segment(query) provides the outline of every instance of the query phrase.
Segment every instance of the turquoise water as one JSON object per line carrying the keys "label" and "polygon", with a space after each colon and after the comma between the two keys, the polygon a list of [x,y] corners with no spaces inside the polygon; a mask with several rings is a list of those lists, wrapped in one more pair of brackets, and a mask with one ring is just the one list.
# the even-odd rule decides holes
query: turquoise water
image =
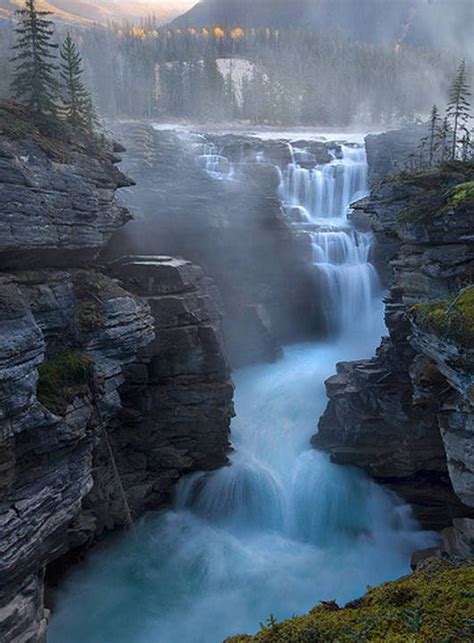
{"label": "turquoise water", "polygon": [[286,348],[284,359],[276,364],[247,368],[237,373],[237,417],[232,428],[235,447],[231,466],[211,474],[196,474],[180,483],[174,509],[145,517],[139,522],[137,539],[128,533],[106,549],[91,555],[87,563],[71,575],[64,586],[50,628],[50,643],[216,643],[233,634],[257,631],[270,614],[280,619],[305,612],[321,600],[335,599],[342,603],[363,593],[367,587],[408,572],[410,553],[433,543],[432,536],[418,530],[411,517],[409,509],[354,469],[331,464],[326,455],[307,448],[326,401],[323,383],[338,361],[366,354],[377,340],[376,334],[364,343],[359,336],[357,349],[350,341],[330,344],[305,344]]}

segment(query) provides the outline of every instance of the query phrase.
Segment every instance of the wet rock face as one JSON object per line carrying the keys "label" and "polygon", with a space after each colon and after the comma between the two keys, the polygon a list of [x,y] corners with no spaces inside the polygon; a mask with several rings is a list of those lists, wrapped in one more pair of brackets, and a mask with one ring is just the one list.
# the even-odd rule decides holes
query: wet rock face
{"label": "wet rock face", "polygon": [[27,640],[25,632],[32,630],[32,641],[42,640],[44,625],[41,570],[48,565],[48,582],[52,583],[78,555],[109,531],[127,525],[127,513],[111,457],[111,448],[133,518],[168,502],[173,485],[185,472],[214,469],[227,463],[229,428],[233,410],[233,389],[222,341],[220,300],[214,284],[192,263],[167,257],[146,257],[125,259],[109,269],[110,274],[81,270],[59,272],[50,270],[3,274],[0,281],[0,432],[1,448],[0,520],[2,535],[0,614],[0,639],[10,641]]}
{"label": "wet rock face", "polygon": [[[291,151],[288,143],[232,135],[215,137],[159,131],[146,126],[129,124],[120,127],[114,134],[127,146],[128,151],[124,158],[124,168],[137,182],[137,187],[124,191],[124,203],[135,213],[135,221],[115,237],[106,257],[124,254],[164,254],[185,257],[203,268],[205,274],[213,278],[221,294],[224,306],[224,325],[230,362],[236,366],[253,361],[272,359],[279,355],[279,344],[307,333],[314,325],[310,303],[312,290],[311,267],[302,255],[298,239],[293,235],[278,198],[279,170],[291,161]],[[250,354],[246,347],[249,325],[252,329],[254,351]],[[214,165],[209,164],[210,172],[206,172],[207,158],[203,153],[207,150],[214,152]],[[225,180],[230,167],[232,162],[232,180]]]}
{"label": "wet rock face", "polygon": [[448,384],[448,391],[440,407],[437,419],[446,456],[448,469],[454,491],[464,504],[474,508],[474,408],[473,379],[474,351],[468,346],[461,346],[444,337],[426,331],[413,322],[411,342],[415,350],[429,358]]}
{"label": "wet rock face", "polygon": [[[41,641],[45,629],[42,602],[41,570],[49,562],[69,549],[68,525],[80,511],[81,503],[93,486],[92,465],[93,450],[100,439],[97,429],[96,405],[101,404],[106,427],[116,415],[119,406],[118,387],[123,381],[122,368],[154,336],[147,306],[119,288],[110,280],[92,273],[63,273],[42,271],[1,275],[0,281],[0,397],[1,401],[0,426],[2,481],[0,487],[0,519],[2,538],[0,608],[0,639],[7,641]],[[101,284],[101,312],[93,329],[82,320],[77,282],[83,287],[87,280]],[[78,373],[74,366],[79,350],[83,362],[91,365],[90,373]],[[93,381],[100,382],[100,392],[94,392]],[[48,340],[54,333],[55,341],[49,344]]]}
{"label": "wet rock face", "polygon": [[391,258],[389,269],[385,268],[386,279],[392,286],[386,302],[386,320],[390,337],[385,339],[373,359],[338,366],[338,374],[327,382],[329,403],[313,442],[315,446],[329,451],[336,462],[352,463],[362,467],[379,480],[391,486],[411,503],[424,525],[436,528],[447,527],[455,519],[472,516],[474,507],[473,414],[472,376],[474,370],[474,356],[470,347],[420,324],[411,310],[415,304],[443,299],[452,300],[457,292],[470,281],[474,259],[474,244],[472,238],[473,207],[443,207],[442,211],[432,208],[432,215],[416,218],[417,204],[432,199],[431,183],[437,179],[430,170],[421,177],[386,181],[372,191],[372,196],[357,206],[359,213],[365,212],[372,222],[379,244],[378,261],[385,255]]}
{"label": "wet rock face", "polygon": [[[200,268],[184,260],[159,257],[129,257],[121,260],[110,268],[128,288],[147,302],[154,320],[155,338],[127,368],[125,382],[120,390],[122,404],[121,421],[114,434],[115,444],[120,445],[118,461],[134,516],[146,509],[161,507],[168,500],[174,482],[185,473],[197,470],[212,470],[227,463],[230,421],[233,415],[233,389],[228,362],[225,357],[221,327],[222,307],[218,293],[212,281],[206,278]],[[91,499],[96,510],[98,503]]]}
{"label": "wet rock face", "polygon": [[401,359],[388,340],[373,360],[338,365],[338,374],[327,381],[327,390],[330,402],[319,424],[319,432],[313,439],[313,446],[330,452],[334,462],[345,464],[355,464],[365,469],[372,477],[389,486],[412,505],[417,517],[426,528],[440,529],[449,525],[454,518],[471,514],[463,502],[464,498],[454,492],[447,463],[446,451],[439,427],[439,416],[448,400],[449,384],[440,376],[435,364],[428,360],[416,363],[417,356],[413,354],[410,371],[393,368],[393,362]]}
{"label": "wet rock face", "polygon": [[33,141],[15,140],[0,135],[0,250],[0,262],[3,269],[21,269],[48,266],[69,267],[73,265],[83,265],[96,256],[115,230],[124,225],[130,218],[129,213],[115,201],[114,194],[117,188],[130,185],[130,181],[113,164],[119,160],[110,153],[104,152],[97,156],[89,155],[83,150],[71,148],[61,153],[54,154],[54,143],[51,150],[45,149]]}

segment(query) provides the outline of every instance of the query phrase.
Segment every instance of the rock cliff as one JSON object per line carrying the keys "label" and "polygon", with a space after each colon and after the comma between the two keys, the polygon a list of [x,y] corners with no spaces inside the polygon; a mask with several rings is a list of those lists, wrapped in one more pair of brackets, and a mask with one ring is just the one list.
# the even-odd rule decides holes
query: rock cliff
{"label": "rock cliff", "polygon": [[373,189],[371,197],[358,205],[359,216],[363,210],[371,220],[382,251],[390,257],[391,287],[386,300],[386,321],[389,332],[373,359],[338,365],[338,373],[326,383],[330,401],[313,442],[315,446],[329,451],[336,462],[352,463],[362,467],[378,480],[389,485],[413,504],[417,515],[425,526],[436,528],[448,527],[454,519],[473,517],[474,470],[472,456],[473,422],[473,378],[474,364],[472,324],[473,297],[472,274],[474,259],[474,240],[472,233],[474,206],[472,191],[473,167],[469,164],[454,163],[440,167],[407,173],[387,179]]}
{"label": "rock cliff", "polygon": [[220,298],[213,283],[193,263],[168,257],[126,258],[110,266],[91,264],[115,230],[129,220],[130,214],[115,202],[115,190],[132,183],[113,166],[119,160],[109,144],[50,136],[33,125],[30,118],[17,106],[1,104],[0,115],[0,525],[0,639],[8,643],[45,642],[48,615],[44,601],[44,574],[51,584],[78,555],[112,529],[123,527],[146,510],[161,507],[169,499],[173,484],[182,474],[198,469],[211,469],[225,464],[234,390],[222,342]]}

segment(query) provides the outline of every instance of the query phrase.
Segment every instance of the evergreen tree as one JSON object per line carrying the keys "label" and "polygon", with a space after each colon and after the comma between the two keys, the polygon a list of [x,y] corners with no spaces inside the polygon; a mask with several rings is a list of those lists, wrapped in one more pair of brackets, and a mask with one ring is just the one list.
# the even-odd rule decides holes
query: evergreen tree
{"label": "evergreen tree", "polygon": [[69,33],[68,33],[60,51],[61,62],[60,67],[60,72],[62,95],[62,110],[66,119],[72,126],[82,128],[88,131],[93,131],[97,122],[97,114],[90,94],[83,83],[82,79],[83,73],[83,66],[81,56]]}
{"label": "evergreen tree", "polygon": [[463,59],[460,64],[456,76],[453,81],[450,89],[448,106],[447,107],[447,116],[453,120],[453,130],[452,141],[451,158],[455,160],[458,142],[458,135],[470,118],[470,104],[469,99],[471,95],[468,82],[465,59]]}
{"label": "evergreen tree", "polygon": [[465,162],[469,161],[472,155],[472,144],[470,130],[466,127],[461,128],[463,132],[463,136],[461,140],[461,161]]}
{"label": "evergreen tree", "polygon": [[15,99],[20,100],[37,114],[44,115],[54,115],[56,111],[56,102],[58,91],[58,83],[56,77],[57,66],[55,61],[57,45],[52,42],[54,30],[54,23],[46,18],[51,12],[39,11],[36,7],[36,0],[26,0],[25,7],[16,11],[19,18],[19,23],[15,30],[17,35],[17,41],[12,49],[18,52],[11,60],[16,65],[12,82],[12,92]]}
{"label": "evergreen tree", "polygon": [[439,126],[439,114],[437,106],[433,105],[430,116],[429,127],[429,164],[432,165],[434,158],[434,154],[436,150],[436,137]]}
{"label": "evergreen tree", "polygon": [[439,147],[441,151],[441,162],[445,162],[449,155],[450,149],[451,131],[452,133],[451,127],[449,121],[447,117],[445,117],[442,122],[438,129],[437,134],[437,147]]}

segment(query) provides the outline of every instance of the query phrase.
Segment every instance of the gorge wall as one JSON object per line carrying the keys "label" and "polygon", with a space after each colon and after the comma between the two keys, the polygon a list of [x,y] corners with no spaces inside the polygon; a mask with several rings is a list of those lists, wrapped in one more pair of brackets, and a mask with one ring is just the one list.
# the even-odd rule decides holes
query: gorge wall
{"label": "gorge wall", "polygon": [[[314,446],[328,451],[335,462],[356,464],[413,504],[417,516],[425,526],[438,529],[454,524],[454,529],[445,535],[444,545],[472,555],[474,503],[473,420],[474,386],[473,318],[474,290],[472,284],[474,245],[472,233],[474,206],[472,195],[473,164],[453,163],[441,167],[418,169],[391,176],[373,185],[371,197],[356,205],[354,216],[360,219],[367,217],[374,229],[378,243],[374,259],[377,263],[389,259],[389,270],[380,266],[391,287],[386,299],[386,321],[389,333],[372,359],[338,365],[337,374],[327,382],[329,403],[313,442]],[[386,136],[367,138],[368,158],[380,158]]]}
{"label": "gorge wall", "polygon": [[[122,124],[115,129],[128,147],[124,167],[138,182],[137,187],[115,167],[121,146],[94,146],[85,140],[55,141],[34,128],[19,108],[1,105],[0,114],[0,524],[2,528],[0,610],[0,639],[14,643],[45,641],[47,623],[43,585],[53,586],[72,562],[108,532],[128,526],[129,520],[167,504],[175,482],[185,473],[226,465],[234,394],[226,351],[235,365],[278,358],[281,344],[319,330],[318,305],[308,223],[292,228],[302,215],[301,208],[283,209],[279,198],[280,170],[295,159],[288,143],[229,135],[217,136],[164,132],[142,124]],[[412,503],[423,525],[439,529],[455,524],[444,536],[443,547],[460,552],[471,548],[474,502],[473,405],[473,308],[472,167],[458,164],[380,180],[413,145],[391,134],[366,140],[373,189],[371,197],[357,204],[352,215],[362,229],[374,228],[378,243],[373,258],[390,289],[385,308],[389,333],[373,359],[338,365],[338,374],[327,382],[329,402],[313,446],[329,451],[336,462],[358,465]],[[302,168],[331,162],[328,144],[304,142],[310,153],[297,159]],[[114,197],[122,187],[121,206]]]}
{"label": "gorge wall", "polygon": [[44,604],[44,573],[51,583],[78,554],[112,529],[124,527],[144,511],[162,506],[169,498],[173,483],[186,472],[219,467],[227,462],[229,426],[233,411],[233,387],[222,341],[222,305],[215,287],[199,268],[185,260],[167,256],[127,257],[106,266],[96,258],[113,233],[130,220],[130,214],[114,200],[116,189],[132,184],[115,166],[118,148],[105,144],[94,147],[79,137],[66,141],[42,134],[20,108],[2,103],[0,109],[0,433],[1,446],[0,521],[2,536],[0,555],[0,640],[10,643],[42,642],[46,638],[47,614]]}

